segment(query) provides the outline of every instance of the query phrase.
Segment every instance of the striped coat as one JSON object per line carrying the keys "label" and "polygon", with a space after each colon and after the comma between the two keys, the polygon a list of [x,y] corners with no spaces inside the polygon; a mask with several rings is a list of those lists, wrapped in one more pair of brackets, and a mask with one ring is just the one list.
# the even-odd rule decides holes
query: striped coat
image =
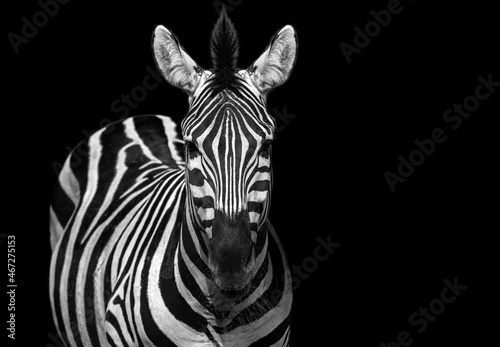
{"label": "striped coat", "polygon": [[[200,296],[202,292],[195,277],[206,275],[208,271],[197,249],[204,243],[191,233],[185,219],[185,177],[182,143],[177,136],[176,126],[167,116],[139,116],[113,124],[97,132],[78,146],[68,158],[59,176],[51,209],[51,240],[53,251],[50,275],[50,290],[53,313],[58,331],[68,346],[283,346],[288,345],[291,302],[292,298],[290,276],[283,250],[271,224],[265,237],[257,241],[261,244],[267,243],[267,254],[262,254],[258,261],[261,265],[252,290],[242,301],[241,308],[246,307],[235,316],[225,316],[214,311],[209,302]],[[73,153],[88,153],[84,160],[76,160]]]}
{"label": "striped coat", "polygon": [[296,38],[294,29],[287,25],[275,35],[262,55],[246,70],[237,69],[238,42],[236,32],[223,10],[211,37],[212,70],[205,70],[198,66],[181,47],[177,38],[163,26],[157,26],[153,39],[153,50],[159,69],[169,83],[182,89],[188,94],[190,109],[181,124],[182,135],[178,136],[177,126],[170,118],[163,116],[138,116],[109,125],[78,145],[66,160],[58,178],[50,213],[52,256],[50,274],[50,293],[53,316],[59,335],[67,346],[289,346],[292,297],[291,278],[283,249],[268,218],[272,180],[271,147],[276,123],[265,108],[267,92],[286,81],[295,62]]}

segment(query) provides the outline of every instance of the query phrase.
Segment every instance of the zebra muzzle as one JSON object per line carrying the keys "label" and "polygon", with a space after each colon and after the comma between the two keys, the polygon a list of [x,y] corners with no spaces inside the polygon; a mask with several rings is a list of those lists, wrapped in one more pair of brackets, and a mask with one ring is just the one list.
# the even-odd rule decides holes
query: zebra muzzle
{"label": "zebra muzzle", "polygon": [[227,218],[224,214],[216,212],[213,224],[213,236],[210,241],[209,248],[208,266],[212,273],[214,282],[224,295],[231,297],[240,295],[242,290],[248,286],[251,280],[254,266],[255,266],[255,256],[254,245],[250,238],[250,229],[248,213],[242,213],[231,219]]}

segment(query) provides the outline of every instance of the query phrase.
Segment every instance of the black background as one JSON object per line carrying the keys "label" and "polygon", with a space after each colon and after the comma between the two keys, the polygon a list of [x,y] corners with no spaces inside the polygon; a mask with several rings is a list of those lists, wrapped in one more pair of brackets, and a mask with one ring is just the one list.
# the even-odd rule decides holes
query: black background
{"label": "black background", "polygon": [[[493,188],[498,175],[495,169],[498,128],[492,124],[499,114],[499,88],[455,131],[442,118],[444,111],[475,92],[479,75],[499,81],[499,14],[488,1],[461,2],[401,1],[403,10],[348,64],[338,45],[343,41],[352,45],[355,25],[363,28],[372,18],[369,11],[386,9],[388,1],[338,1],[333,3],[235,0],[230,14],[240,37],[240,67],[247,67],[260,55],[275,32],[288,23],[294,25],[299,37],[298,61],[289,81],[269,95],[269,108],[297,115],[281,131],[272,151],[275,181],[271,219],[287,252],[290,264],[300,265],[315,252],[318,236],[342,244],[338,249],[302,282],[294,294],[292,346],[376,346],[396,340],[397,334],[406,329],[413,338],[412,346],[485,345],[498,328],[490,317],[498,314],[497,275],[492,263],[497,249],[494,234],[498,232],[498,197]],[[155,67],[150,45],[153,28],[160,23],[173,30],[188,53],[204,68],[210,68],[209,35],[218,15],[213,2],[176,1],[106,2],[73,1],[60,7],[58,12],[16,55],[6,36],[10,32],[21,33],[23,15],[31,18],[40,8],[36,1],[11,2],[3,11],[6,82],[4,86],[3,141],[3,166],[6,210],[2,233],[16,234],[16,301],[16,344],[50,347],[50,334],[55,334],[48,297],[48,277],[50,258],[48,212],[51,190],[56,178],[53,166],[63,162],[68,150],[84,138],[83,131],[96,130],[104,117],[117,121],[120,116],[109,108],[113,101],[142,83],[146,66]],[[426,138],[440,126],[449,137],[392,193],[383,175],[387,170],[397,173],[398,155],[406,157],[416,148],[413,140]],[[154,113],[168,115],[178,122],[187,111],[187,99],[183,92],[163,82],[131,111],[131,115]],[[469,287],[421,334],[409,324],[407,317],[440,296],[444,279],[454,280]],[[1,309],[3,322],[8,316],[6,307]]]}

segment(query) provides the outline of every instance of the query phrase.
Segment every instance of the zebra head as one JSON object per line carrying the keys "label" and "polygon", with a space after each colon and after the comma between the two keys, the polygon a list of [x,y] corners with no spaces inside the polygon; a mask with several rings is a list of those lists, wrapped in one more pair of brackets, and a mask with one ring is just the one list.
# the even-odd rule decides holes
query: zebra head
{"label": "zebra head", "polygon": [[294,65],[297,45],[295,30],[290,26],[285,26],[274,36],[262,55],[248,69],[237,69],[236,64],[239,46],[236,31],[223,10],[212,32],[210,49],[213,67],[207,71],[198,66],[183,49],[172,32],[160,25],[154,30],[153,49],[158,66],[169,83],[186,91],[189,98],[189,110],[181,125],[185,148],[187,196],[187,217],[205,243],[208,253],[205,258],[215,284],[226,297],[237,297],[245,293],[258,265],[257,256],[267,249],[255,247],[264,232],[270,205],[271,177],[271,147],[276,122],[266,109],[266,97],[269,91],[286,81]]}

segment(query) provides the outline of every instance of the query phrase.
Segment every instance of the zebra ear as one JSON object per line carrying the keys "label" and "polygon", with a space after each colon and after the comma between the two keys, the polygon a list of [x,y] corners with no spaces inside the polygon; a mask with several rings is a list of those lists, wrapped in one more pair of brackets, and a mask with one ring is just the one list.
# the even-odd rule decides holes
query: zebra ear
{"label": "zebra ear", "polygon": [[296,59],[297,41],[295,30],[288,24],[276,34],[271,41],[268,47],[264,52],[252,65],[247,71],[254,84],[261,93],[266,92],[286,82],[294,65]]}
{"label": "zebra ear", "polygon": [[172,85],[180,88],[186,91],[190,94],[194,93],[201,79],[201,72],[203,71],[189,55],[183,50],[175,36],[167,29],[160,24],[155,30],[153,37],[153,49],[156,61],[158,66],[166,80]]}

